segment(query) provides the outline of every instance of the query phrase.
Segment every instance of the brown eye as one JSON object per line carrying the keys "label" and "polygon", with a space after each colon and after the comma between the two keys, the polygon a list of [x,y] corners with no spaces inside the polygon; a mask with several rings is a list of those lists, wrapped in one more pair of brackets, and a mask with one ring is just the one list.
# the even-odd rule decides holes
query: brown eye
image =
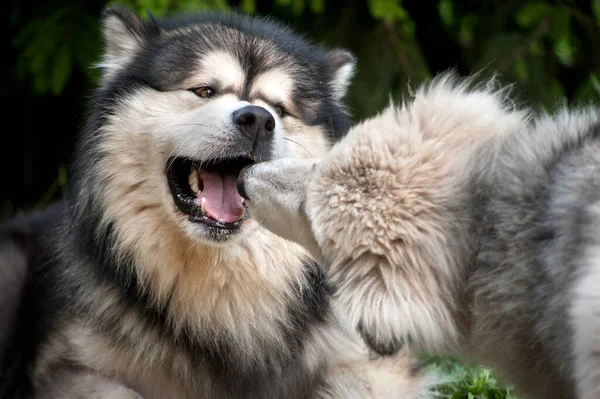
{"label": "brown eye", "polygon": [[289,114],[287,112],[283,106],[279,105],[278,105],[274,107],[274,108],[279,117],[282,118]]}
{"label": "brown eye", "polygon": [[213,97],[216,93],[214,92],[216,91],[211,88],[206,86],[196,88],[192,89],[189,90],[191,91],[198,96],[202,98],[208,98]]}

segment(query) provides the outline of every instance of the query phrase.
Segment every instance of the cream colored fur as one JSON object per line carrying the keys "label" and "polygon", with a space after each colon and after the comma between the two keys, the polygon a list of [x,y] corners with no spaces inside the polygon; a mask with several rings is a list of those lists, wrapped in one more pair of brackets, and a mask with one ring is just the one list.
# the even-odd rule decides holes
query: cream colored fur
{"label": "cream colored fur", "polygon": [[598,108],[567,110],[533,119],[528,112],[519,110],[508,99],[507,90],[497,90],[492,86],[477,86],[445,74],[419,89],[410,100],[398,107],[392,105],[380,114],[355,126],[331,151],[319,159],[274,161],[250,167],[241,177],[240,186],[257,221],[278,235],[301,244],[325,265],[337,289],[339,312],[348,315],[349,328],[357,328],[370,347],[380,354],[392,354],[403,346],[454,355],[494,367],[526,397],[542,399],[600,398],[600,325],[598,314],[600,279],[598,173],[600,169]]}
{"label": "cream colored fur", "polygon": [[[122,327],[129,334],[138,334],[139,345],[128,345],[98,336],[94,330],[83,323],[74,324],[65,328],[52,344],[42,349],[43,356],[35,376],[40,385],[62,390],[68,389],[69,398],[92,392],[100,397],[160,399],[170,397],[181,399],[192,399],[197,397],[192,392],[218,392],[217,387],[212,385],[211,380],[203,377],[209,371],[192,367],[188,357],[178,355],[175,348],[156,334],[149,336],[140,326],[140,321],[132,312]],[[403,351],[393,357],[373,358],[358,335],[350,334],[342,329],[332,328],[318,332],[305,355],[306,364],[325,368],[324,378],[314,396],[315,399],[337,399],[341,398],[372,399],[429,399],[429,389],[434,381],[433,376],[427,375],[420,369],[416,360],[409,352]],[[80,382],[69,386],[55,383],[55,375],[51,370],[51,360],[70,352],[72,361],[86,364],[98,373],[83,373],[77,370],[72,373],[65,373],[64,378]],[[117,382],[126,381],[130,390]]]}
{"label": "cream colored fur", "polygon": [[[461,218],[461,207],[464,203],[462,173],[472,153],[481,143],[496,139],[521,126],[526,120],[526,114],[511,110],[506,91],[495,91],[492,84],[474,89],[470,82],[457,83],[452,76],[446,75],[419,89],[411,100],[399,107],[391,106],[375,117],[358,124],[323,159],[304,161],[284,160],[255,165],[244,175],[245,191],[250,194],[248,205],[259,222],[278,234],[307,247],[314,257],[323,261],[339,288],[343,313],[349,316],[350,326],[369,332],[368,340],[382,344],[384,353],[407,340],[426,350],[454,352],[464,342],[469,316],[463,313],[466,270],[471,260],[465,257],[469,252],[467,217]],[[394,343],[385,349],[385,342]]]}
{"label": "cream colored fur", "polygon": [[411,102],[401,107],[390,107],[377,117],[357,125],[341,143],[335,146],[318,167],[307,191],[306,209],[326,264],[348,300],[345,304],[351,324],[376,334],[372,339],[378,342],[392,342],[400,336],[415,343],[418,347],[433,351],[453,351],[461,341],[466,315],[461,313],[466,269],[470,262],[465,230],[469,226],[460,224],[464,188],[461,176],[472,152],[481,143],[501,136],[517,128],[523,123],[525,115],[513,112],[503,102],[503,93],[492,92],[487,88],[469,90],[468,83],[457,84],[451,77],[441,77],[430,85],[420,88]]}

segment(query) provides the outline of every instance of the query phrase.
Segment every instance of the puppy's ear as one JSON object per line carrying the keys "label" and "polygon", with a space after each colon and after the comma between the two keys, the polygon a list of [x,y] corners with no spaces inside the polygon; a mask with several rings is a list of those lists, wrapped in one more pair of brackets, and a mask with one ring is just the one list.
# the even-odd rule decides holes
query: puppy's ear
{"label": "puppy's ear", "polygon": [[327,56],[327,64],[330,71],[331,71],[330,86],[332,90],[335,101],[339,101],[347,95],[348,88],[355,73],[356,59],[350,52],[342,49],[334,49],[329,52]]}
{"label": "puppy's ear", "polygon": [[158,27],[152,20],[148,22],[144,22],[133,12],[123,7],[117,6],[112,6],[105,9],[102,14],[102,32],[104,40],[104,52],[103,59],[99,66],[104,69],[104,76],[113,75],[125,67],[135,56],[140,50],[148,39],[154,35],[158,35]]}

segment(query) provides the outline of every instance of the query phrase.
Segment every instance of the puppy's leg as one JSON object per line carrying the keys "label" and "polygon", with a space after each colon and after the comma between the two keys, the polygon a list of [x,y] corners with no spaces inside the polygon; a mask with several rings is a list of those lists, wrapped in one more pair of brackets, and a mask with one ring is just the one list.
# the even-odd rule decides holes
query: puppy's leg
{"label": "puppy's leg", "polygon": [[44,383],[37,385],[35,399],[143,399],[140,395],[133,390],[126,387],[117,381],[109,379],[99,374],[90,371],[78,370],[72,370],[65,368],[49,375],[45,379]]}
{"label": "puppy's leg", "polygon": [[400,352],[394,356],[380,357],[369,360],[355,360],[352,364],[340,365],[336,368],[331,370],[325,383],[317,395],[318,398],[394,399],[400,398],[405,399],[424,399],[430,397],[428,390],[428,377],[424,376],[419,368],[412,364],[412,357],[406,352]]}
{"label": "puppy's leg", "polygon": [[344,334],[336,337],[331,335],[328,338],[329,343],[327,351],[330,355],[325,377],[315,396],[324,399],[344,398],[357,399],[423,399],[431,397],[429,388],[434,380],[423,371],[417,358],[408,350],[401,351],[392,356],[381,357],[373,355],[360,340],[357,336]]}
{"label": "puppy's leg", "polygon": [[587,257],[587,264],[583,265],[584,270],[574,288],[574,300],[571,309],[571,320],[574,332],[573,341],[575,364],[575,376],[577,383],[578,394],[579,399],[600,399],[600,245]]}

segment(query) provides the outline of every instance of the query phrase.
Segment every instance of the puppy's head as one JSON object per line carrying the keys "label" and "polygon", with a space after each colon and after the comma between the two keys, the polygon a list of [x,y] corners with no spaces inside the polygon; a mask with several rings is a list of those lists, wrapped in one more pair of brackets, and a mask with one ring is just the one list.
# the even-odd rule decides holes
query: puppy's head
{"label": "puppy's head", "polygon": [[[406,342],[430,351],[455,346],[460,338],[457,316],[465,270],[471,259],[476,240],[472,240],[468,200],[471,162],[481,145],[492,150],[505,135],[521,127],[526,113],[507,107],[502,94],[484,89],[472,89],[447,77],[443,77],[418,90],[414,101],[402,107],[390,107],[378,115],[357,125],[317,163],[290,161],[270,162],[248,168],[240,185],[247,197],[250,208],[267,228],[308,248],[322,260],[338,290],[338,296],[352,326],[357,327],[370,347],[382,354],[394,353]],[[484,158],[476,166],[485,165],[491,160]]]}
{"label": "puppy's head", "polygon": [[435,268],[445,265],[444,206],[448,191],[447,169],[438,153],[442,149],[435,140],[424,140],[408,119],[404,121],[399,111],[391,108],[380,115],[355,126],[342,141],[320,160],[283,160],[266,162],[246,168],[238,181],[239,191],[247,198],[246,203],[258,222],[276,234],[303,245],[325,267],[338,290],[336,297],[350,328],[357,328],[371,349],[387,356],[398,351],[404,344],[422,340],[423,335],[432,333],[441,335],[436,323],[445,310],[439,299],[433,298],[440,293],[434,282],[440,278]]}

